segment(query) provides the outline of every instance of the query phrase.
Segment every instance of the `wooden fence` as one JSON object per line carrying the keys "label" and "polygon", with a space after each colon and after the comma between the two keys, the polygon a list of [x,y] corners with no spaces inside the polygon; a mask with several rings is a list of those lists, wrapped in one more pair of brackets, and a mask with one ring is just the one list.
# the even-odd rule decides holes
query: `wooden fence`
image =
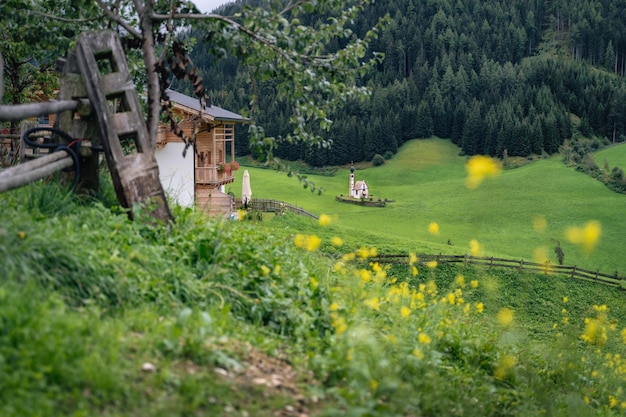
{"label": "wooden fence", "polygon": [[[477,257],[466,255],[420,254],[422,255],[416,255],[420,264],[425,264],[431,261],[436,261],[439,263],[461,263],[465,265],[471,264],[491,268],[495,267],[515,269],[519,271],[527,271],[551,275],[553,274],[567,276],[572,278],[595,282],[616,287],[623,290],[626,290],[626,278],[620,276],[616,273],[611,275],[585,269],[575,266],[554,265],[548,262],[544,263],[539,263],[522,260],[514,260],[502,258],[488,257]],[[409,263],[409,255],[405,254],[382,254],[369,259],[370,261],[382,263],[389,263],[396,264]]]}
{"label": "wooden fence", "polygon": [[[295,214],[300,215],[307,216],[316,219],[320,217],[299,207],[286,203],[282,201],[267,199],[260,199],[252,198],[249,205],[252,209],[264,212],[275,212],[288,211]],[[240,198],[236,198],[235,203],[236,207],[240,207],[244,205],[243,204]]]}

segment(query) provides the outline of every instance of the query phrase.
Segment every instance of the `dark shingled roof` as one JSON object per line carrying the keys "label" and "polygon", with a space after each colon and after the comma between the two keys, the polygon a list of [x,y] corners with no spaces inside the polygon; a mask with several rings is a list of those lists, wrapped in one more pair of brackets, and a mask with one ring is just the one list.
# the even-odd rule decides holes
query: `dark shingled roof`
{"label": "dark shingled roof", "polygon": [[[235,113],[213,105],[204,108],[204,113],[219,121],[232,122],[240,122],[244,123],[251,120]],[[199,99],[182,94],[170,89],[166,90],[166,92],[169,97],[171,102],[177,103],[184,106],[200,112],[200,103]]]}

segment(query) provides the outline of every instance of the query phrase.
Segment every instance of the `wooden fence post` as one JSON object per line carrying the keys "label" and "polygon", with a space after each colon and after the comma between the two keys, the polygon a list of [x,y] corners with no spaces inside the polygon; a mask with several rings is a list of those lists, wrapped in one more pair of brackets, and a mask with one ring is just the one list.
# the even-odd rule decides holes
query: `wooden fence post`
{"label": "wooden fence post", "polygon": [[75,110],[60,112],[55,121],[55,127],[63,131],[68,132],[71,137],[81,141],[81,145],[78,157],[80,161],[80,176],[76,192],[93,196],[99,190],[99,160],[101,145],[95,122],[92,118],[92,109],[89,103],[85,86],[78,65],[76,54],[73,50],[69,52],[66,60],[60,60],[63,64],[63,74],[58,95],[59,100],[80,99],[82,103],[77,110],[80,118],[75,118]]}

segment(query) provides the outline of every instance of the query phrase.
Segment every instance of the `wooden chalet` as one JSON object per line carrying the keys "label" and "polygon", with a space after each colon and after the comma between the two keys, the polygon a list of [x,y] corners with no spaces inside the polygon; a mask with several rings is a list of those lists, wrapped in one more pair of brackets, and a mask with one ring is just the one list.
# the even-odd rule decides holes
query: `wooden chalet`
{"label": "wooden chalet", "polygon": [[239,167],[235,159],[235,135],[234,126],[238,123],[246,123],[250,120],[237,114],[213,105],[205,107],[200,119],[200,103],[198,99],[168,89],[168,94],[173,107],[173,112],[186,136],[190,138],[196,129],[196,152],[190,147],[183,158],[184,142],[166,126],[160,126],[156,141],[156,150],[155,155],[158,162],[161,182],[169,197],[176,200],[179,204],[186,206],[194,205],[212,215],[229,215],[235,201],[225,191],[225,185],[234,182],[235,172]]}

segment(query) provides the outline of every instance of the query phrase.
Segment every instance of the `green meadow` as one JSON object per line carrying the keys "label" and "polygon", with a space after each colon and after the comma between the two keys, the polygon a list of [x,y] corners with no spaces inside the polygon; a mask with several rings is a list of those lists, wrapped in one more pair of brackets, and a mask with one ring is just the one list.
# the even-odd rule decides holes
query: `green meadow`
{"label": "green meadow", "polygon": [[597,152],[594,156],[597,165],[604,168],[605,160],[609,165],[609,169],[616,167],[626,169],[626,144],[618,144],[620,145],[611,146]]}
{"label": "green meadow", "polygon": [[[514,169],[505,169],[498,177],[486,179],[477,189],[471,190],[466,187],[465,157],[459,155],[459,148],[447,140],[433,138],[425,140],[413,140],[403,146],[395,157],[379,167],[356,165],[355,180],[366,180],[372,199],[393,200],[383,208],[358,206],[335,201],[335,196],[348,194],[349,170],[346,166],[333,177],[308,175],[307,180],[315,183],[315,192],[284,172],[247,166],[238,171],[236,181],[227,189],[237,195],[241,193],[241,178],[245,168],[250,171],[253,197],[281,200],[319,215],[323,213],[334,217],[333,225],[340,236],[358,236],[361,244],[377,247],[381,251],[410,251],[420,253],[470,254],[469,242],[474,239],[480,243],[483,255],[529,260],[558,262],[553,248],[559,243],[565,255],[564,263],[602,272],[626,274],[626,267],[622,255],[626,249],[626,226],[619,214],[626,203],[626,196],[611,191],[595,179],[564,165],[558,156],[534,161]],[[566,239],[566,230],[571,227],[582,227],[592,220],[601,223],[602,231],[598,245],[590,253]],[[427,231],[431,221],[439,225],[440,233],[434,236]],[[545,219],[546,229],[535,229],[535,219]],[[316,222],[302,221],[298,227],[304,228]],[[608,151],[620,158],[617,147]],[[320,196],[317,191],[320,186],[325,190]]]}
{"label": "green meadow", "polygon": [[[263,222],[227,221],[172,204],[175,224],[159,225],[140,207],[131,221],[118,204],[108,179],[96,199],[82,199],[50,180],[0,194],[0,209],[7,219],[0,228],[0,416],[70,416],[371,417],[455,416],[472,417],[623,416],[626,409],[626,310],[621,289],[591,282],[504,269],[444,264],[380,265],[369,258],[377,252],[467,252],[470,238],[481,241],[485,254],[530,258],[537,247],[553,245],[551,236],[561,240],[568,264],[602,265],[604,271],[619,267],[619,210],[625,196],[609,192],[602,184],[565,166],[556,158],[538,161],[502,173],[471,192],[465,186],[464,159],[448,141],[434,139],[409,142],[396,157],[379,168],[358,167],[355,178],[367,180],[375,197],[396,200],[384,208],[368,208],[335,202],[334,195],[347,194],[349,169],[345,168],[333,177],[311,176],[307,179],[325,190],[320,196],[284,173],[250,167],[254,197],[278,199],[333,218],[329,225],[304,216],[265,214]],[[592,218],[602,223],[603,232],[598,246],[588,255],[563,238],[565,227],[583,225]],[[546,217],[547,229],[540,233],[531,226],[537,214]],[[430,221],[440,224],[440,235],[428,234]]]}

